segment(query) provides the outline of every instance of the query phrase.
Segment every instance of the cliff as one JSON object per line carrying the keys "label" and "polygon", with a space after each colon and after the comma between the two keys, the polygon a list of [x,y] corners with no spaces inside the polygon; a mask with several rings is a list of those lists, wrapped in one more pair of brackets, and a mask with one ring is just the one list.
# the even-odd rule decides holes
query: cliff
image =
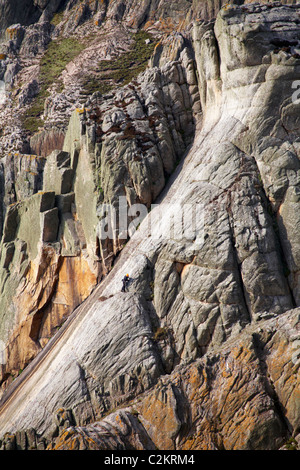
{"label": "cliff", "polygon": [[[299,104],[297,88],[300,66],[299,5],[294,3],[228,4],[221,2],[160,1],[126,2],[120,0],[99,2],[30,2],[26,14],[15,10],[11,17],[10,2],[0,3],[3,13],[0,71],[4,83],[1,122],[1,181],[0,338],[2,346],[1,365],[0,438],[2,449],[199,449],[270,449],[299,448],[299,361],[298,357],[300,318],[299,251]],[[120,292],[125,272],[131,276],[128,292]]]}

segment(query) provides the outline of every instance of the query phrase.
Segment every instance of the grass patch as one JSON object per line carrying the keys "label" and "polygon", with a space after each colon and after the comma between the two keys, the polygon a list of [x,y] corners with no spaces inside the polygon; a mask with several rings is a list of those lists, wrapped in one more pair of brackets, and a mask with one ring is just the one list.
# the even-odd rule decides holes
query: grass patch
{"label": "grass patch", "polygon": [[55,13],[50,23],[55,26],[57,26],[63,19],[64,15],[64,11],[62,8],[62,10]]}
{"label": "grass patch", "polygon": [[153,339],[157,342],[167,339],[168,336],[168,332],[166,328],[162,327],[158,327],[155,332],[154,335]]}
{"label": "grass patch", "polygon": [[95,92],[101,92],[103,95],[109,92],[113,87],[112,85],[107,79],[103,78],[89,78],[84,81],[83,87],[87,93],[92,94]]}
{"label": "grass patch", "polygon": [[[134,42],[130,50],[114,60],[108,61],[100,61],[96,72],[98,76],[92,78],[87,76],[83,83],[83,87],[87,93],[91,94],[99,90],[103,94],[107,93],[115,87],[126,85],[146,69],[149,60],[154,50],[155,44],[151,39],[151,35],[144,31],[140,31],[132,35]],[[59,83],[59,77],[62,72],[70,61],[74,60],[86,46],[86,41],[82,42],[75,38],[62,38],[50,42],[47,50],[41,60],[40,65],[40,89],[38,94],[27,111],[23,115],[22,122],[24,129],[32,134],[38,131],[39,127],[43,127],[43,122],[41,118],[44,110],[44,104],[46,99],[49,95],[48,89],[54,82],[58,83],[59,87],[58,91],[62,91],[63,87],[62,83]],[[56,17],[54,21],[58,21],[60,17]],[[151,42],[146,43],[147,39]]]}
{"label": "grass patch", "polygon": [[298,445],[296,440],[292,437],[286,442],[285,446],[286,450],[298,450]]}
{"label": "grass patch", "polygon": [[43,90],[46,90],[59,76],[70,61],[74,60],[79,54],[86,46],[76,38],[66,38],[50,42],[48,49],[41,60],[40,67],[41,67],[40,74],[40,78]]}
{"label": "grass patch", "polygon": [[[41,60],[40,65],[40,89],[38,94],[30,107],[23,116],[23,126],[28,132],[35,133],[42,124],[41,116],[44,110],[44,104],[45,100],[49,94],[47,89],[55,82],[57,82],[60,75],[68,63],[74,59],[86,46],[76,38],[65,38],[50,42],[47,50]],[[62,87],[60,84],[60,91]]]}
{"label": "grass patch", "polygon": [[[121,54],[118,58],[110,61],[104,60],[99,62],[97,72],[100,76],[97,78],[87,78],[84,83],[84,87],[87,92],[91,93],[99,91],[103,94],[109,92],[112,88],[128,84],[142,72],[146,69],[149,60],[154,50],[155,45],[150,35],[144,31],[140,31],[132,35],[134,43],[129,51]],[[147,39],[151,42],[146,43]]]}

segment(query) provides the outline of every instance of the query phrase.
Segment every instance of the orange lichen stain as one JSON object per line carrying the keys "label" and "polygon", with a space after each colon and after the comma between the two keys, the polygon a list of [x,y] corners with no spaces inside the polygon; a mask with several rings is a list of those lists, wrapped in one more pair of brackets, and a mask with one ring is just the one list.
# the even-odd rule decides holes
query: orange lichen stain
{"label": "orange lichen stain", "polygon": [[192,265],[190,264],[186,264],[183,268],[181,272],[181,275],[182,277],[187,275],[188,271]]}
{"label": "orange lichen stain", "polygon": [[160,449],[166,449],[170,450],[174,449],[174,443],[173,439],[179,431],[180,425],[176,411],[176,400],[173,394],[172,387],[163,388],[162,389],[153,391],[155,392],[147,397],[142,404],[141,414],[146,421],[145,427],[149,427],[148,432],[152,440],[158,445]]}
{"label": "orange lichen stain", "polygon": [[188,383],[190,386],[190,396],[192,401],[194,400],[196,396],[199,392],[199,390],[205,380],[205,378],[196,366],[191,365],[191,366],[187,374],[187,379]]}
{"label": "orange lichen stain", "polygon": [[117,415],[116,415],[115,419],[118,424],[122,424],[122,422],[119,414]]}
{"label": "orange lichen stain", "polygon": [[147,32],[147,29],[151,27],[152,25],[153,27],[154,21],[155,20],[151,19],[147,21],[144,27],[144,28]]}
{"label": "orange lichen stain", "polygon": [[15,27],[13,26],[6,29],[6,37],[8,40],[12,40],[17,39],[19,30],[18,27]]}
{"label": "orange lichen stain", "polygon": [[272,381],[276,382],[282,377],[282,373],[286,364],[289,363],[292,355],[292,351],[289,351],[288,345],[287,341],[281,340],[276,346],[275,353],[272,354],[272,360],[268,360],[270,358],[267,358],[267,363],[272,377]]}
{"label": "orange lichen stain", "polygon": [[81,303],[89,296],[93,288],[97,282],[97,276],[91,271],[87,262],[83,257],[63,257],[60,266],[57,276],[57,282],[56,287],[50,302],[45,309],[43,323],[40,330],[40,336],[46,339],[42,341],[47,341],[53,333],[53,329],[60,325],[63,320]]}
{"label": "orange lichen stain", "polygon": [[20,292],[16,292],[17,305],[16,320],[16,329],[11,334],[7,345],[9,359],[4,368],[11,373],[23,368],[34,358],[41,348],[45,346],[57,329],[75,308],[88,297],[97,282],[97,277],[91,270],[86,260],[82,257],[62,257],[56,253],[53,247],[45,245],[36,260],[28,265],[28,269],[20,288]]}

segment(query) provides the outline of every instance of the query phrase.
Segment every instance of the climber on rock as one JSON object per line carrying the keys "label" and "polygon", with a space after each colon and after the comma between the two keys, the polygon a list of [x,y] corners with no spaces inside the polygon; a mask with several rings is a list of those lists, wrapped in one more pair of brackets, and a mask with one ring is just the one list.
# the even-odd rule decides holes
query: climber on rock
{"label": "climber on rock", "polygon": [[129,274],[126,274],[122,280],[123,285],[121,291],[122,292],[127,292],[128,290],[128,285],[130,281],[130,279]]}

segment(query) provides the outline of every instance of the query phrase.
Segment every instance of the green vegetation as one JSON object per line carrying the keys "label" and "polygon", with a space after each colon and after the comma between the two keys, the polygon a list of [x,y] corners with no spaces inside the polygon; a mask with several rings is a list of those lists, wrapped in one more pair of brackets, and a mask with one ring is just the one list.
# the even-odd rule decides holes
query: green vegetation
{"label": "green vegetation", "polygon": [[[44,110],[44,104],[46,99],[49,94],[48,89],[52,84],[56,83],[58,92],[63,90],[63,84],[59,80],[60,75],[70,61],[74,60],[86,46],[86,41],[82,42],[75,37],[58,39],[50,42],[47,50],[41,60],[40,65],[40,91],[23,117],[23,128],[31,133],[35,133],[43,124],[41,117]],[[99,62],[97,73],[98,77],[86,77],[83,86],[86,91],[91,94],[99,90],[102,94],[109,92],[113,87],[126,85],[140,73],[146,69],[148,61],[152,54],[155,46],[149,34],[144,31],[140,31],[133,35],[134,43],[130,50],[114,60]],[[151,40],[147,44],[146,40]]]}
{"label": "green vegetation", "polygon": [[93,94],[93,93],[98,91],[102,94],[108,93],[113,87],[108,81],[106,78],[87,78],[84,82],[84,88],[88,93]]}
{"label": "green vegetation", "polygon": [[149,301],[150,300],[154,300],[154,281],[151,281],[149,285],[150,285],[150,290],[151,292]]}
{"label": "green vegetation", "polygon": [[55,40],[50,43],[47,50],[41,60],[40,65],[40,89],[38,94],[31,106],[26,112],[23,118],[23,125],[25,129],[33,133],[37,131],[38,127],[42,125],[41,116],[44,109],[44,102],[48,95],[48,89],[53,83],[58,81],[60,75],[68,63],[71,61],[84,49],[85,45],[75,38],[63,38],[65,39]]}
{"label": "green vegetation", "polygon": [[[109,92],[112,88],[126,85],[146,69],[148,61],[153,53],[155,45],[151,39],[151,37],[146,31],[140,31],[133,35],[134,43],[132,47],[129,51],[122,54],[117,58],[109,61],[105,60],[99,62],[97,71],[100,77],[90,79],[89,77],[85,80],[84,87],[87,92],[91,93],[99,91],[103,94]],[[151,42],[146,43],[147,39]]]}
{"label": "green vegetation", "polygon": [[154,335],[153,339],[157,342],[167,339],[168,335],[168,333],[167,329],[162,327],[158,327],[155,332]]}
{"label": "green vegetation", "polygon": [[52,17],[51,23],[52,25],[57,26],[63,19],[64,15],[64,11],[63,9],[54,14],[53,19]]}
{"label": "green vegetation", "polygon": [[285,446],[286,450],[298,450],[298,445],[296,440],[292,437],[286,442]]}

